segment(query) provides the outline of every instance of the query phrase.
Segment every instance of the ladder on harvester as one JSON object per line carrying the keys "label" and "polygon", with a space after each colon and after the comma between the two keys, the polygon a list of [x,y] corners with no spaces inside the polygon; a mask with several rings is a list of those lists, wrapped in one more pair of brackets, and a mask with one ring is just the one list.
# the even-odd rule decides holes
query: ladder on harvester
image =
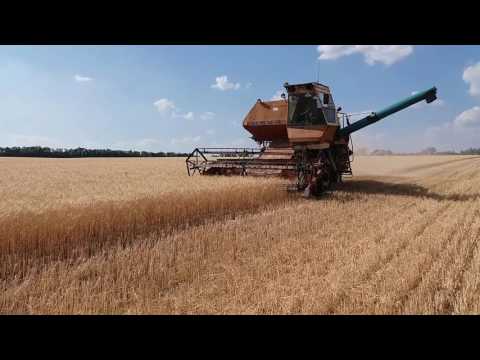
{"label": "ladder on harvester", "polygon": [[[344,154],[345,158],[344,157],[343,162],[346,166],[340,171],[341,176],[344,176],[353,177],[352,168],[351,169],[351,164],[354,160],[353,151],[353,141],[351,135],[349,137],[349,143],[351,144],[351,148],[352,152],[347,154]],[[357,113],[351,114],[341,113],[342,117],[342,128],[345,127],[345,123],[350,126],[350,117],[365,114],[370,112],[360,112],[362,113]],[[350,149],[350,146],[347,146],[348,149]]]}

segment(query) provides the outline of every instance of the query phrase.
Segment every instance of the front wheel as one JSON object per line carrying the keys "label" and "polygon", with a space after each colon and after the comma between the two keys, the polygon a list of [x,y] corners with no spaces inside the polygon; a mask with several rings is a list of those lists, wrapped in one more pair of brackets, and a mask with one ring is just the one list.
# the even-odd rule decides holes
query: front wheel
{"label": "front wheel", "polygon": [[311,178],[311,180],[304,190],[303,196],[307,198],[314,196],[319,196],[323,193],[331,188],[332,182],[332,175],[328,168],[324,168],[317,171],[317,175]]}
{"label": "front wheel", "polygon": [[317,181],[319,186],[316,187],[321,189],[319,190],[322,192],[329,190],[331,186],[332,180],[331,182],[332,175],[329,173],[331,172],[322,171]]}
{"label": "front wheel", "polygon": [[298,171],[297,180],[297,189],[298,191],[302,191],[306,189],[310,184],[312,181],[312,170],[310,166],[303,166],[296,171]]}

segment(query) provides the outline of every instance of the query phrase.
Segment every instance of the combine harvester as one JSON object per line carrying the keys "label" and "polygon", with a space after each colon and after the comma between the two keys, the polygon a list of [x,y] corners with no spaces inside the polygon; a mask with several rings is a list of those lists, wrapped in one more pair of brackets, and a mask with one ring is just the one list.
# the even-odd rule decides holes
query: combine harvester
{"label": "combine harvester", "polygon": [[204,175],[278,176],[296,180],[292,189],[303,192],[305,197],[316,196],[329,189],[332,184],[341,182],[344,175],[352,175],[351,166],[351,157],[353,153],[350,146],[351,134],[388,116],[424,100],[428,103],[435,101],[437,89],[435,87],[411,96],[378,112],[374,112],[351,124],[349,114],[341,113],[341,108],[336,108],[332,95],[328,86],[316,82],[311,83],[292,85],[285,83],[288,99],[282,93],[282,100],[265,102],[259,99],[244,119],[243,127],[252,134],[252,139],[258,143],[261,148],[196,148],[186,159],[188,176],[197,173]]}

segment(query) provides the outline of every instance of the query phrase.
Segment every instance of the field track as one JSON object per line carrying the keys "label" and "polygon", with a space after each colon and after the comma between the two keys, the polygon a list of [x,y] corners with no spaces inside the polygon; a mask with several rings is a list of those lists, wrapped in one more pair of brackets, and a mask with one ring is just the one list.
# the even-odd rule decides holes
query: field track
{"label": "field track", "polygon": [[[44,193],[35,176],[27,181],[34,188],[19,190],[17,203],[10,184],[19,176],[14,170],[1,180],[6,198],[0,206],[0,226],[10,227],[28,211],[37,211],[40,219],[58,219],[54,223],[69,222],[57,214],[68,203],[71,211],[114,199],[123,182],[129,186],[117,197],[111,215],[122,214],[122,223],[129,224],[132,212],[124,209],[147,209],[135,221],[144,225],[124,227],[130,241],[114,241],[120,234],[110,236],[108,246],[92,246],[84,234],[64,246],[64,227],[57,226],[56,241],[50,239],[48,251],[38,243],[39,227],[26,230],[24,237],[33,235],[24,248],[6,238],[0,239],[0,246],[10,265],[1,269],[0,313],[228,313],[271,314],[303,313],[447,314],[480,313],[480,156],[389,156],[385,157],[357,157],[353,165],[354,177],[317,201],[288,196],[275,189],[271,190],[265,181],[217,178],[193,180],[185,176],[182,161],[170,164],[172,170],[167,175],[157,168],[159,162],[141,162],[139,173],[135,171],[135,163],[117,160],[109,175],[103,169],[93,167],[96,177],[76,177],[62,186],[69,188],[68,199],[56,192]],[[177,202],[180,216],[170,217],[169,213],[143,201],[148,183],[151,201],[176,194],[179,187],[167,191],[154,182],[169,178],[172,174],[196,201],[190,202],[183,198],[171,198],[170,203]],[[72,182],[90,181],[122,172],[128,174],[110,183],[115,191],[102,191],[104,185],[90,186],[86,193],[97,202],[90,202]],[[151,211],[170,222],[168,232],[156,231],[157,218],[145,215]],[[53,163],[66,175],[72,162]],[[223,199],[228,197],[228,189],[236,191],[235,206]],[[188,215],[200,219],[187,226],[180,220]],[[93,164],[81,163],[79,173],[85,173]],[[47,207],[42,199],[50,199],[57,205]],[[155,178],[146,179],[137,175],[142,172]],[[42,227],[42,234],[49,234],[51,227]],[[95,222],[100,230],[105,232],[103,222]],[[32,164],[31,173],[42,170]],[[57,254],[55,258],[48,259],[49,252]],[[105,241],[99,236],[95,244]]]}

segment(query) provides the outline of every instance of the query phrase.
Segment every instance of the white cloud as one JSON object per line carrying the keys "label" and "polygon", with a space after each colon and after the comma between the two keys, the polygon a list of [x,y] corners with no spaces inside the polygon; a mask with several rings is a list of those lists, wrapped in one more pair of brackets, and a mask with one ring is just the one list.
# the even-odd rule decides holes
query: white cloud
{"label": "white cloud", "polygon": [[[182,118],[188,120],[192,120],[194,117],[194,113],[192,112],[183,113],[175,111],[173,111],[171,115],[172,118]],[[178,110],[180,110],[179,108]]]}
{"label": "white cloud", "polygon": [[74,80],[77,82],[89,82],[93,80],[93,78],[77,74],[74,76]]}
{"label": "white cloud", "polygon": [[358,52],[358,51],[355,45],[318,45],[317,50],[320,54],[318,59],[323,60],[334,60],[343,56],[351,55],[352,54]]}
{"label": "white cloud", "polygon": [[440,150],[451,150],[458,151],[466,149],[470,147],[478,147],[478,140],[480,137],[480,126],[459,124],[454,121],[450,121],[438,125],[430,127],[425,130],[424,137],[422,143],[422,147],[433,146]]}
{"label": "white cloud", "polygon": [[463,112],[456,117],[454,121],[454,125],[461,128],[468,128],[480,126],[480,107],[478,106],[474,106],[474,107]]}
{"label": "white cloud", "polygon": [[252,84],[253,83],[249,82],[245,84],[245,88],[247,89],[251,88]]}
{"label": "white cloud", "polygon": [[284,90],[279,90],[272,96],[271,100],[273,101],[278,100],[282,100],[281,95],[282,93],[286,93],[285,92]]}
{"label": "white cloud", "polygon": [[208,135],[212,136],[213,135],[216,133],[214,129],[209,129],[204,132]]}
{"label": "white cloud", "polygon": [[480,106],[475,106],[474,108],[468,109],[461,113],[452,121],[447,121],[436,126],[432,126],[425,129],[423,144],[425,146],[434,146],[439,149],[459,151],[471,147],[478,147],[480,135]]}
{"label": "white cloud", "polygon": [[469,90],[469,94],[472,96],[479,96],[480,94],[480,61],[476,64],[468,67],[464,70],[463,76],[463,80],[469,84],[470,86]]}
{"label": "white cloud", "polygon": [[323,60],[334,60],[344,56],[348,56],[354,54],[362,54],[366,63],[373,66],[376,62],[385,64],[386,65],[391,65],[398,61],[399,61],[408,56],[413,52],[413,47],[409,45],[318,45],[317,50],[320,54],[318,59]]}
{"label": "white cloud", "polygon": [[165,98],[163,98],[154,102],[154,106],[158,109],[158,111],[163,113],[164,112],[173,111],[176,107],[173,101],[171,101]]}
{"label": "white cloud", "polygon": [[177,108],[174,102],[165,98],[163,98],[154,102],[153,106],[154,105],[160,113],[161,113],[169,115],[173,118],[183,118],[187,120],[192,120],[194,117],[194,113],[190,111],[185,113],[181,113],[181,109]]}
{"label": "white cloud", "polygon": [[201,116],[200,114],[200,119],[203,120],[210,120],[214,118],[216,114],[212,112],[204,112]]}
{"label": "white cloud", "polygon": [[194,114],[193,112],[189,112],[182,116],[184,119],[191,120],[194,118]]}
{"label": "white cloud", "polygon": [[233,90],[238,90],[240,87],[240,83],[236,83],[230,82],[228,81],[228,77],[225,75],[217,77],[216,78],[216,83],[211,85],[211,88],[217,89],[222,91]]}

